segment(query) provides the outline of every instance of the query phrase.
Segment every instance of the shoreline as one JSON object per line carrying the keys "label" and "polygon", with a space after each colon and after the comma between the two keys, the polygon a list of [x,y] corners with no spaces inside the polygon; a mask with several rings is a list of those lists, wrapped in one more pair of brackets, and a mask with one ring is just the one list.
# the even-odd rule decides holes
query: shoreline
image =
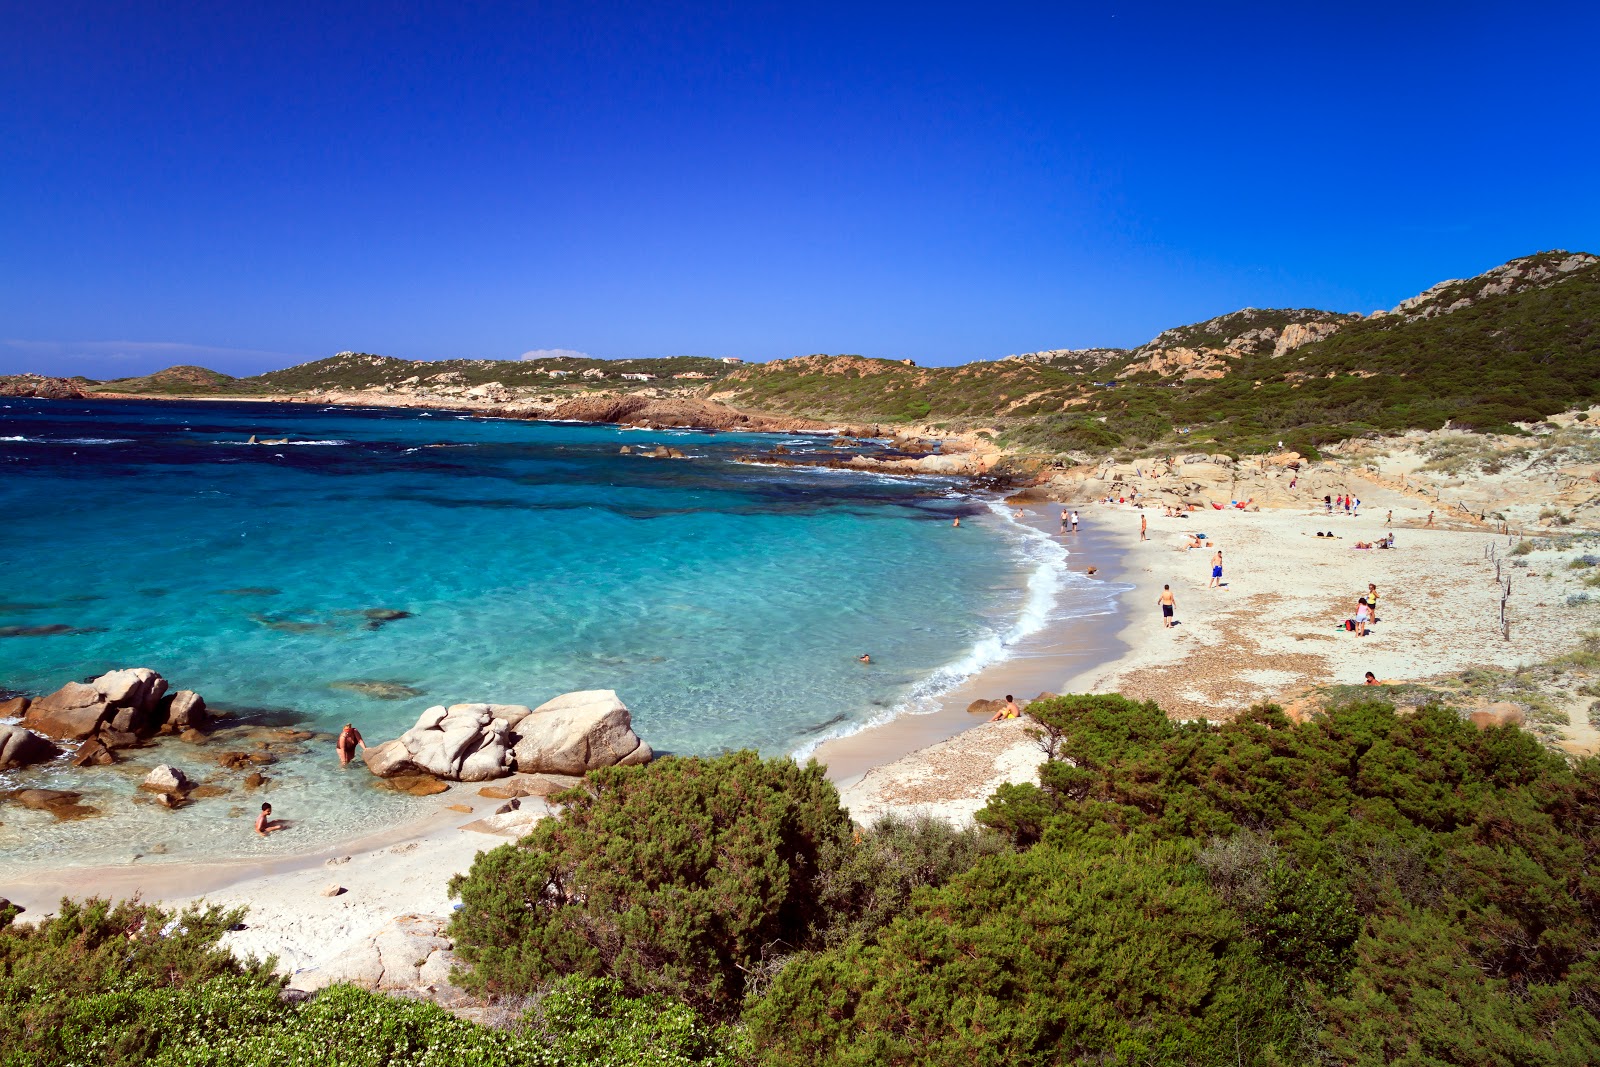
{"label": "shoreline", "polygon": [[[270,858],[234,857],[194,863],[114,864],[27,869],[2,876],[0,893],[36,914],[52,911],[61,896],[104,895],[116,898],[135,896],[179,905],[204,900],[222,903],[273,900],[282,885],[333,876],[321,869],[344,855],[375,865],[409,868],[407,862],[383,856],[401,849],[431,857],[426,864],[438,884],[426,899],[442,908],[448,876],[465,871],[477,852],[507,842],[460,828],[492,811],[500,803],[483,801],[466,783],[452,783],[452,789],[433,798],[430,812],[350,838],[320,842],[303,852]],[[1058,685],[1066,670],[1078,673],[1111,663],[1124,650],[1104,621],[1117,610],[1112,592],[1107,597],[1108,613],[1047,620],[1041,628],[1018,639],[1003,659],[983,667],[932,699],[936,710],[920,713],[908,711],[844,736],[818,742],[813,755],[829,765],[828,777],[844,791],[871,771],[983,724],[987,718],[965,711],[970,701],[1015,692],[1022,700]],[[1095,524],[1087,522],[1079,534],[1058,538],[1054,532],[1057,507],[1029,504],[1021,521],[1001,512],[999,522],[1019,522],[1067,545],[1066,571],[1080,575],[1095,566],[1095,581],[1115,582],[1122,571],[1121,553]],[[324,911],[322,898],[302,897],[299,907]],[[472,814],[450,809],[451,804],[472,805]],[[345,911],[348,904],[342,895],[334,900]],[[396,913],[424,909],[407,905]]]}
{"label": "shoreline", "polygon": [[987,716],[966,710],[974,700],[998,699],[1009,693],[1026,702],[1042,692],[1063,692],[1063,682],[1116,662],[1128,650],[1120,635],[1125,627],[1108,628],[1107,622],[1121,613],[1124,591],[1112,588],[1125,582],[1125,549],[1099,523],[1084,521],[1077,534],[1057,535],[1059,504],[1020,504],[1025,517],[1007,520],[1038,531],[1068,550],[1064,571],[1104,585],[1105,611],[1060,617],[1062,590],[1043,626],[1011,644],[1005,657],[983,667],[929,699],[936,706],[928,711],[905,710],[882,722],[869,723],[848,734],[819,741],[809,755],[828,768],[828,778],[844,791],[857,783],[869,772],[985,724]]}

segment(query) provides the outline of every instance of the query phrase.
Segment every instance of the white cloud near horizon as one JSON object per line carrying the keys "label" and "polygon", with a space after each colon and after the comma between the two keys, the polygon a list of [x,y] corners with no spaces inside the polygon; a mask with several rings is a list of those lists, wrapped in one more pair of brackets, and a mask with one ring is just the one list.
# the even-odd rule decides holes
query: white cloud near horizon
{"label": "white cloud near horizon", "polygon": [[559,358],[586,359],[596,358],[584,352],[575,350],[555,348],[536,349],[523,352],[519,359],[524,361],[533,360]]}
{"label": "white cloud near horizon", "polygon": [[55,341],[0,339],[0,373],[26,371],[66,376],[81,374],[88,376],[134,376],[153,372],[175,364],[199,364],[229,373],[252,373],[289,366],[315,358],[303,354],[172,342],[106,341]]}

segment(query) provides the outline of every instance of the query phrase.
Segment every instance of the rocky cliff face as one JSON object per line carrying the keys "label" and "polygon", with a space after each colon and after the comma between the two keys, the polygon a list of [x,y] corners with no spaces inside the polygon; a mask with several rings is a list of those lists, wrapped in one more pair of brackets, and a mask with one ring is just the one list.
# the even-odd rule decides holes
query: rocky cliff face
{"label": "rocky cliff face", "polygon": [[1361,316],[1310,309],[1246,309],[1197,323],[1167,330],[1132,352],[1132,361],[1117,374],[1122,378],[1145,372],[1186,380],[1224,377],[1233,361],[1252,356],[1279,357],[1302,346],[1327,337]]}

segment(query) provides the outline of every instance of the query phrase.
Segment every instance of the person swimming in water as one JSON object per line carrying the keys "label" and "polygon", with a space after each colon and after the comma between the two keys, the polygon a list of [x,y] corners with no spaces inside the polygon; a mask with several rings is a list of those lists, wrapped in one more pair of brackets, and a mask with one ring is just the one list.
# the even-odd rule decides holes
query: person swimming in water
{"label": "person swimming in water", "polygon": [[863,653],[857,658],[859,663],[866,664],[871,664],[872,661],[869,653]]}

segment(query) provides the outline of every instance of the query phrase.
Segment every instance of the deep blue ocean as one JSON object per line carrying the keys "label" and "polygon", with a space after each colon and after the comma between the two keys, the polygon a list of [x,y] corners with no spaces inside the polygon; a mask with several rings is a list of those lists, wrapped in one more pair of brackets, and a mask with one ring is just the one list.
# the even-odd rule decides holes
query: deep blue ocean
{"label": "deep blue ocean", "polygon": [[[352,720],[373,741],[398,735],[429,705],[481,700],[536,705],[567,690],[613,688],[633,711],[636,730],[661,752],[704,753],[750,746],[772,755],[790,753],[908,706],[1004,654],[1006,642],[1056,611],[1066,575],[1062,550],[946,481],[756,466],[733,459],[780,438],[477,418],[450,413],[287,404],[1,400],[0,405],[0,688],[36,693],[119,666],[148,666],[217,707],[271,721],[299,720],[322,730]],[[673,445],[693,458],[669,461],[619,454],[621,446]],[[339,683],[402,685],[403,699],[379,699]],[[790,450],[826,449],[828,437],[784,437]],[[288,443],[248,445],[251,434]]]}

